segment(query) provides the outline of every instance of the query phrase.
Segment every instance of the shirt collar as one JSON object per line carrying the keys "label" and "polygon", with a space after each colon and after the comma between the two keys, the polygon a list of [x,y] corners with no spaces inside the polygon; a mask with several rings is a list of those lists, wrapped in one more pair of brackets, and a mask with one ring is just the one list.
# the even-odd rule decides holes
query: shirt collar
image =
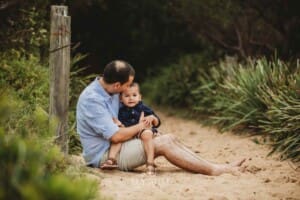
{"label": "shirt collar", "polygon": [[107,101],[111,100],[112,98],[112,96],[106,91],[105,90],[102,85],[101,85],[99,81],[100,77],[98,77],[100,76],[96,77],[93,84],[94,84],[94,87],[97,93],[98,93]]}

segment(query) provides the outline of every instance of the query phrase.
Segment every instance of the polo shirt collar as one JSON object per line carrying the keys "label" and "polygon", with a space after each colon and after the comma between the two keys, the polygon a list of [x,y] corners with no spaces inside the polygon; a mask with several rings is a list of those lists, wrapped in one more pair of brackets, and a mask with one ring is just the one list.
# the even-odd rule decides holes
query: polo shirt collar
{"label": "polo shirt collar", "polygon": [[95,88],[97,93],[99,93],[106,101],[110,101],[112,98],[112,96],[106,91],[104,89],[100,83],[99,81],[100,77],[98,75],[94,81]]}

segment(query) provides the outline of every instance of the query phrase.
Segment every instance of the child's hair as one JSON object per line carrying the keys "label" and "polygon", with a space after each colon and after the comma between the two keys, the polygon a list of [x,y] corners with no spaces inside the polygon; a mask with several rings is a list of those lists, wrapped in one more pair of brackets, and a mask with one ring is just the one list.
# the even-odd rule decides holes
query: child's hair
{"label": "child's hair", "polygon": [[[140,88],[138,83],[137,82],[133,82],[129,85],[130,89],[132,87],[137,87],[139,94],[140,92]],[[121,97],[122,93],[122,91],[120,94]]]}
{"label": "child's hair", "polygon": [[136,82],[132,82],[130,86],[128,87],[137,87],[139,92],[140,92],[140,88],[138,83]]}

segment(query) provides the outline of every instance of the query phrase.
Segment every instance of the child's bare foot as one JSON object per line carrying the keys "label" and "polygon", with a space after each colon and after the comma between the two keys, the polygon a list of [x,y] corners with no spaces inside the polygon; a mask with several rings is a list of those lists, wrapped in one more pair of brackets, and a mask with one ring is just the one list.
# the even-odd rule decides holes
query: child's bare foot
{"label": "child's bare foot", "polygon": [[105,162],[101,164],[100,169],[105,170],[109,170],[116,169],[118,168],[117,161],[113,158],[108,158]]}
{"label": "child's bare foot", "polygon": [[155,175],[156,174],[156,170],[154,169],[156,169],[156,165],[153,163],[149,163],[149,161],[146,165],[147,172],[145,173],[148,175]]}

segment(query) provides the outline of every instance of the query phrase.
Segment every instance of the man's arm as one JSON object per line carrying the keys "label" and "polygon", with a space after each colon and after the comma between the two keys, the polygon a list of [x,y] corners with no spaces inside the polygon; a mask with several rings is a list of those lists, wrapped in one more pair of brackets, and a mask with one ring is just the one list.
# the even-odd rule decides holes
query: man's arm
{"label": "man's arm", "polygon": [[144,119],[144,114],[143,111],[140,117],[139,122],[139,123],[135,125],[128,127],[120,127],[118,131],[115,133],[113,135],[110,139],[111,142],[114,143],[124,142],[132,138],[133,137],[141,131],[146,128],[149,127],[150,124],[149,121]]}
{"label": "man's arm", "polygon": [[128,127],[120,127],[118,131],[110,138],[110,141],[113,143],[117,143],[124,142],[132,138],[133,137],[143,129],[147,127],[146,124],[148,122],[144,121],[146,122],[141,122],[135,125]]}

